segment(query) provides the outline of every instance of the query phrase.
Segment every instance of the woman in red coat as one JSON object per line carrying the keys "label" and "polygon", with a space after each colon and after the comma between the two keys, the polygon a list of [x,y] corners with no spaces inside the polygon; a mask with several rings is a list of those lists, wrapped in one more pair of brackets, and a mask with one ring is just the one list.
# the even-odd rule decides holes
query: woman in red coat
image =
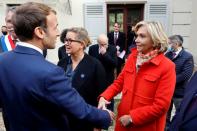
{"label": "woman in red coat", "polygon": [[120,103],[118,107],[118,114],[116,120],[115,131],[164,131],[166,116],[171,100],[174,91],[175,83],[175,65],[168,59],[162,54],[166,51],[168,44],[168,38],[164,32],[161,24],[157,22],[148,22],[142,21],[135,26],[135,30],[137,35],[136,42],[137,49],[133,49],[131,54],[128,59],[121,73],[111,86],[109,86],[100,96],[98,108],[105,108],[105,105],[108,104],[111,99],[119,93],[122,92],[122,97]]}

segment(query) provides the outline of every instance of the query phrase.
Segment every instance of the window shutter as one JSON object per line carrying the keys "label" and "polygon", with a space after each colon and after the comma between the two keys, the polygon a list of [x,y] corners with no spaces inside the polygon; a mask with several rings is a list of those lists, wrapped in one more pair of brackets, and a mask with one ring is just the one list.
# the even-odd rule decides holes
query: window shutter
{"label": "window shutter", "polygon": [[99,34],[104,33],[106,33],[106,7],[105,3],[85,3],[84,6],[84,18],[85,16],[84,21],[85,19],[84,24],[84,25],[88,32],[90,37],[91,37],[93,45],[94,44],[96,43],[96,40]]}
{"label": "window shutter", "polygon": [[168,32],[169,26],[168,27],[169,23],[169,15],[168,11],[169,13],[168,9],[169,11],[168,7],[168,3],[166,2],[150,2],[148,5],[148,20],[152,20],[161,22],[163,25],[166,32]]}

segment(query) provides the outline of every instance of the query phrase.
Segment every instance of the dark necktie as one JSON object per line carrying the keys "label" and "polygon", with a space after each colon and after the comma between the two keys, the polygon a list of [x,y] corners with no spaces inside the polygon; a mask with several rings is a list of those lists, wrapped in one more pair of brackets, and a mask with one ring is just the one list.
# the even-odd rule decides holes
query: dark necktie
{"label": "dark necktie", "polygon": [[118,37],[118,35],[119,34],[115,33],[114,38],[114,45],[116,45]]}
{"label": "dark necktie", "polygon": [[173,50],[172,55],[172,59],[176,58],[176,54]]}

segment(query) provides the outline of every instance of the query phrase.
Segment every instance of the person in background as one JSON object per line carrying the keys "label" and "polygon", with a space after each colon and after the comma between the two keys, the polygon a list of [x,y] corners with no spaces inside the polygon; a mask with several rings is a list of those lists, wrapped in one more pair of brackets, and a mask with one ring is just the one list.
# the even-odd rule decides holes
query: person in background
{"label": "person in background", "polygon": [[66,36],[67,32],[67,29],[65,29],[61,32],[60,36],[60,40],[64,45],[60,47],[59,46],[58,53],[58,57],[60,61],[62,59],[69,56],[68,55],[66,52],[66,47],[64,43],[65,43],[64,40]]}
{"label": "person in background", "polygon": [[134,29],[135,25],[131,25],[130,29],[127,34],[127,53],[126,51],[127,55],[126,53],[127,56],[130,54],[132,49],[136,47],[136,45],[135,41],[136,35],[134,31]]}
{"label": "person in background", "polygon": [[170,49],[165,55],[173,62],[175,63],[176,69],[176,83],[175,90],[171,104],[171,105],[168,112],[167,121],[166,129],[169,127],[170,123],[171,113],[173,105],[174,104],[176,109],[179,107],[182,100],[184,96],[185,88],[185,86],[188,81],[192,75],[194,67],[194,63],[192,54],[186,51],[183,46],[183,37],[179,35],[173,35],[169,37],[169,44],[171,48]]}
{"label": "person in background", "polygon": [[114,45],[117,49],[117,54],[118,58],[117,69],[116,67],[117,71],[117,77],[118,75],[121,71],[122,66],[124,63],[124,57],[121,58],[119,57],[122,52],[125,52],[125,44],[126,38],[125,33],[121,32],[120,31],[120,24],[116,22],[115,24],[114,22],[114,31],[107,34],[108,38],[108,41],[109,45]]}
{"label": "person in background", "polygon": [[10,7],[12,8],[8,8],[8,10],[6,14],[5,21],[8,33],[0,38],[0,53],[9,51],[15,48],[16,44],[16,43],[18,40],[18,39],[14,31],[13,25],[12,22],[12,17],[14,13],[15,9],[15,7]]}
{"label": "person in background", "polygon": [[184,96],[181,103],[179,108],[176,111],[176,113],[172,120],[169,131],[196,131],[197,129],[197,94],[197,73],[196,71],[187,85],[186,85],[185,89]]}
{"label": "person in background", "polygon": [[7,27],[6,26],[2,26],[1,29],[2,36],[3,35],[7,35]]}
{"label": "person in background", "polygon": [[98,108],[105,108],[106,104],[108,104],[111,99],[119,93],[122,92],[122,97],[118,106],[117,111],[118,113],[116,118],[115,131],[164,131],[166,119],[166,115],[169,107],[174,90],[176,78],[175,70],[175,66],[173,62],[166,58],[163,53],[167,50],[168,44],[168,40],[167,36],[164,31],[162,26],[159,22],[149,21],[142,21],[137,23],[135,27],[135,31],[137,36],[135,41],[136,43],[136,49],[133,49],[131,54],[129,56],[122,71],[116,80],[100,95]]}
{"label": "person in background", "polygon": [[[106,86],[105,71],[101,63],[95,58],[85,53],[85,48],[91,44],[90,41],[90,37],[89,39],[88,32],[83,28],[78,27],[74,27],[72,28],[67,30],[67,34],[64,40],[65,42],[66,49],[66,53],[70,54],[70,56],[64,58],[59,61],[58,65],[64,69],[66,77],[69,79],[72,85],[84,99],[87,103],[93,106],[97,107],[98,103],[97,99],[100,93],[101,93],[105,90]],[[69,123],[71,130],[72,131],[93,131],[94,127],[95,126],[91,124],[86,121],[77,119],[72,115],[70,115],[68,119],[69,119]]]}
{"label": "person in background", "polygon": [[57,28],[58,24],[55,10],[44,4],[32,2],[28,2],[18,7],[13,15],[12,20],[14,26],[14,30],[20,41],[14,50],[0,54],[0,61],[1,64],[0,69],[0,105],[3,109],[6,120],[6,130],[11,131],[70,131],[67,117],[69,113],[79,119],[87,121],[96,127],[99,127],[107,129],[111,122],[113,114],[110,110],[100,110],[85,103],[85,102],[80,96],[74,88],[72,88],[69,79],[65,75],[64,71],[59,67],[45,60],[42,54],[44,49],[54,49],[57,37],[59,36],[59,31]]}
{"label": "person in background", "polygon": [[[113,83],[115,77],[114,72],[115,68],[117,65],[117,53],[116,55],[117,50],[115,46],[111,45],[108,44],[108,39],[106,35],[104,34],[100,34],[97,40],[98,44],[90,46],[89,51],[89,55],[94,57],[98,59],[102,64],[105,70],[106,76],[106,80],[107,82],[106,87]],[[113,112],[114,106],[114,100],[112,99],[110,104],[108,105],[108,109],[112,110]]]}
{"label": "person in background", "polygon": [[[5,21],[8,33],[8,34],[3,37],[1,37],[0,44],[0,53],[3,52],[11,51],[12,50],[16,47],[17,43],[19,40],[17,36],[14,31],[12,20],[12,17],[16,9],[15,5],[14,7],[12,7],[8,8],[8,10],[6,14]],[[45,48],[43,51],[43,55],[46,59],[47,54],[47,50]]]}

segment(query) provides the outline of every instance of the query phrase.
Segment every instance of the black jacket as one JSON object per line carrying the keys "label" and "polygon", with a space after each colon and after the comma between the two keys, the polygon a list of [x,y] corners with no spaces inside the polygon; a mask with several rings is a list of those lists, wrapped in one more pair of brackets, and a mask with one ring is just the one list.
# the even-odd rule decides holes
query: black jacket
{"label": "black jacket", "polygon": [[[84,58],[81,61],[76,68],[72,77],[71,82],[72,80],[72,85],[79,93],[84,99],[87,103],[96,107],[97,107],[98,103],[97,99],[100,94],[104,91],[106,87],[105,72],[103,67],[99,61],[95,58],[86,54],[85,54]],[[76,119],[71,115],[68,118],[70,123],[71,129],[73,131],[91,131],[93,130],[93,126],[91,124],[87,124],[86,121],[80,121]],[[68,67],[71,63],[71,58],[69,57],[65,57],[58,62],[58,66],[62,67],[65,71],[66,72]],[[67,77],[70,77],[70,74],[66,74]]]}
{"label": "black jacket", "polygon": [[108,38],[108,42],[111,46],[112,45],[117,46],[117,44],[120,48],[119,52],[120,51],[121,52],[126,49],[125,42],[126,38],[124,33],[123,32],[119,32],[118,38],[116,44],[116,45],[114,43],[114,32],[111,32],[107,34]]}
{"label": "black jacket", "polygon": [[117,65],[117,58],[116,51],[117,53],[116,47],[115,47],[112,45],[108,45],[107,51],[104,55],[100,54],[99,53],[99,46],[98,44],[96,45],[92,45],[89,49],[89,55],[90,55],[98,59],[102,64],[105,70],[106,75],[107,85],[108,87],[112,82],[113,84],[114,76],[114,70]]}

